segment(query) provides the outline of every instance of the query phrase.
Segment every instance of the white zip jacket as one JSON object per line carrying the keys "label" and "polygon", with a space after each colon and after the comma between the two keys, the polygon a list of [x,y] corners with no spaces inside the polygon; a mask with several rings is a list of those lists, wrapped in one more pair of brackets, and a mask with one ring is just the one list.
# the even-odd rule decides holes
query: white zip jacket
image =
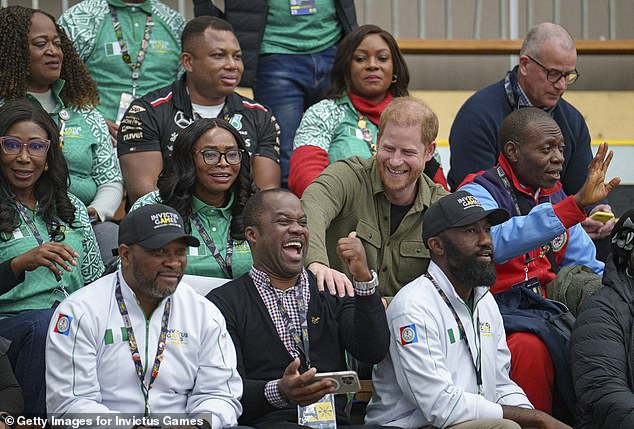
{"label": "white zip jacket", "polygon": [[[460,298],[444,273],[435,263],[430,262],[429,272],[449,299],[464,327],[473,356],[469,354],[465,341],[461,340],[458,325],[452,312],[432,283],[422,275],[399,291],[387,309],[388,324],[391,332],[390,353],[385,359],[374,367],[373,378],[374,394],[367,408],[366,423],[412,428],[418,428],[430,425],[443,428],[467,421],[489,418],[502,418],[502,404],[533,408],[522,389],[509,379],[510,357],[502,319],[495,301],[485,286],[474,289],[474,311]],[[475,365],[480,353],[483,384],[482,395],[478,394]],[[479,320],[479,339],[475,328]]]}
{"label": "white zip jacket", "polygon": [[[131,354],[124,324],[115,299],[116,275],[120,278],[122,294],[127,307],[145,372],[145,384],[148,385],[156,354],[163,312],[167,298],[163,299],[147,321],[133,292],[119,271],[102,278],[74,293],[59,305],[50,323],[46,349],[47,410],[49,414],[59,418],[86,417],[83,413],[102,415],[109,413],[132,413],[143,417],[145,402]],[[172,304],[163,359],[153,386],[149,393],[150,412],[154,414],[179,413],[195,418],[202,416],[212,424],[213,429],[236,425],[242,409],[239,400],[242,394],[242,383],[236,368],[237,363],[235,349],[221,313],[214,305],[181,281],[172,297]]]}

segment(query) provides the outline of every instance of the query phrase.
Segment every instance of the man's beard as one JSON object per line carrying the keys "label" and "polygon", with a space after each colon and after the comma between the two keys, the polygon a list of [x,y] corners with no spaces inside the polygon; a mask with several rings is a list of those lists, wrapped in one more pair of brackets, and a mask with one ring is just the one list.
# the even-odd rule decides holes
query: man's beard
{"label": "man's beard", "polygon": [[445,253],[447,257],[447,265],[453,277],[464,285],[473,288],[481,286],[492,286],[496,280],[496,276],[495,265],[493,261],[487,262],[477,260],[477,254],[465,254],[459,251],[450,238],[444,237],[443,241],[445,245]]}
{"label": "man's beard", "polygon": [[[156,277],[152,278],[147,275],[141,265],[135,263],[133,267],[133,274],[136,281],[146,295],[155,298],[162,299],[171,295],[175,292],[178,285],[178,283],[173,287],[159,287]],[[182,278],[182,274],[179,279],[179,283]]]}

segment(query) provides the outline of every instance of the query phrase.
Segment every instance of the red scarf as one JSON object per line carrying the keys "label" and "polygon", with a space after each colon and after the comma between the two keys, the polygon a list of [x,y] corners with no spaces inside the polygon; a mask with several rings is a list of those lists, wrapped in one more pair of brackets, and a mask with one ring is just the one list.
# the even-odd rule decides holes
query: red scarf
{"label": "red scarf", "polygon": [[392,94],[388,92],[385,98],[377,104],[373,103],[349,90],[348,92],[348,96],[354,106],[358,111],[369,119],[373,123],[378,126],[381,113],[392,100],[393,98]]}

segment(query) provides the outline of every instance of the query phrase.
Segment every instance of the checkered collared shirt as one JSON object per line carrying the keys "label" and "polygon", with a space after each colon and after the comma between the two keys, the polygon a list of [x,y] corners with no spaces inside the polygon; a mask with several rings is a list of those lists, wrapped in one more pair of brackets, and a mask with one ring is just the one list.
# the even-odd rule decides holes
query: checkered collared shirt
{"label": "checkered collared shirt", "polygon": [[[304,301],[308,307],[310,299],[310,290],[307,271],[303,269],[296,284],[292,287],[284,291],[277,289],[272,286],[268,275],[254,267],[252,267],[249,273],[264,303],[277,331],[278,335],[282,341],[290,355],[294,358],[298,358],[300,354],[289,331],[285,321],[279,309],[278,303],[279,299],[286,310],[292,324],[301,332],[299,312],[296,293],[297,287],[301,285]],[[276,407],[281,408],[288,406],[290,404],[282,398],[278,386],[278,380],[272,380],[265,385],[265,396],[270,404]]]}

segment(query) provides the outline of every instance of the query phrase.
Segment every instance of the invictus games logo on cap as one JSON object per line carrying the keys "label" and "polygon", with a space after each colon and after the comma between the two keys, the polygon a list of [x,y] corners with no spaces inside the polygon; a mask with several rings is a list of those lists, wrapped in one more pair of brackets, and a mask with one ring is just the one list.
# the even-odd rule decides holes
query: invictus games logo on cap
{"label": "invictus games logo on cap", "polygon": [[465,209],[475,207],[482,207],[479,201],[474,196],[470,195],[469,195],[457,199],[458,203],[462,205]]}
{"label": "invictus games logo on cap", "polygon": [[153,222],[155,226],[154,229],[166,226],[175,226],[180,228],[179,218],[178,214],[170,212],[161,212],[159,213],[153,214],[149,217]]}

